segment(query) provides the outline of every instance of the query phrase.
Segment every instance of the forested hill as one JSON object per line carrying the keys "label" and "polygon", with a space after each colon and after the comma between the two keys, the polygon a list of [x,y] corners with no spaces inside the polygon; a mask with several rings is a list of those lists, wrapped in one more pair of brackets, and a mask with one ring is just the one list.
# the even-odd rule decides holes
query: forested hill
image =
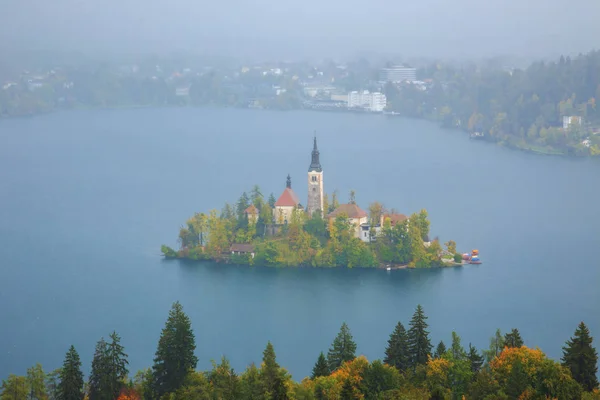
{"label": "forested hill", "polygon": [[[386,91],[391,108],[409,116],[436,119],[446,126],[457,126],[471,131],[484,133],[489,139],[522,148],[535,149],[548,152],[553,149],[558,152],[580,154],[600,154],[600,135],[593,135],[600,124],[600,111],[596,105],[600,92],[600,50],[573,58],[563,57],[553,63],[537,62],[524,70],[517,69],[483,68],[475,66],[460,68],[437,64],[418,70],[421,79],[432,79],[431,90],[421,90],[415,84],[400,88],[388,83]],[[572,125],[568,130],[562,130],[563,116],[583,116],[583,126]],[[583,143],[587,138],[591,141]]]}

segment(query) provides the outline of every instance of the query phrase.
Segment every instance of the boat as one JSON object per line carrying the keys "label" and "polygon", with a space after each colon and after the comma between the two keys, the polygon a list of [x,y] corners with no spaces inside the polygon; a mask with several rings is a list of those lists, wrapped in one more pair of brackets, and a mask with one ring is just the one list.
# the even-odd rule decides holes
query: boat
{"label": "boat", "polygon": [[482,263],[479,257],[479,251],[475,249],[476,250],[472,250],[471,254],[468,260],[468,263],[471,264],[480,264]]}

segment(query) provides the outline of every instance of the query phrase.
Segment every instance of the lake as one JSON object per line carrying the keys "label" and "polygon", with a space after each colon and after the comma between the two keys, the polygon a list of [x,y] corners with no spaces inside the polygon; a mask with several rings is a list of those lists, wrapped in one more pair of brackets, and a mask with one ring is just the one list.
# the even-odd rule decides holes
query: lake
{"label": "lake", "polygon": [[[527,345],[538,346],[554,359],[582,319],[599,342],[600,338],[600,210],[599,160],[558,158],[532,155],[469,139],[463,132],[443,130],[428,122],[378,115],[195,108],[65,111],[31,118],[0,120],[0,379],[12,372],[19,374],[38,361],[49,371],[60,366],[68,346],[74,343],[88,372],[96,341],[115,330],[122,336],[132,372],[151,365],[159,336],[172,302],[180,300],[191,319],[196,334],[199,368],[208,368],[211,360],[226,355],[238,371],[254,360],[258,364],[267,341],[272,340],[279,360],[298,380],[309,373],[320,351],[327,351],[343,320],[349,324],[360,352],[370,359],[381,358],[389,336],[398,320],[408,323],[417,303],[424,306],[434,344],[443,339],[448,346],[452,329],[457,331],[464,343],[486,348],[496,328],[519,329]],[[483,265],[449,269],[391,271],[253,268],[163,260],[159,250],[162,243],[175,247],[179,228],[191,214],[221,207],[258,183],[266,195],[282,193],[288,172],[295,190],[305,205],[307,174],[314,130],[318,137],[326,192],[337,189],[343,202],[354,189],[357,202],[364,210],[375,199],[406,214],[426,208],[430,214],[432,236],[456,240],[460,251],[480,249]]]}

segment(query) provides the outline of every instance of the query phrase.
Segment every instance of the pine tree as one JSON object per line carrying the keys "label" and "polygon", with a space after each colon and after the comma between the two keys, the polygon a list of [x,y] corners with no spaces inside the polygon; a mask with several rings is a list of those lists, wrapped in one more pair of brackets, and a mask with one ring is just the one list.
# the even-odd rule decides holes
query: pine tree
{"label": "pine tree", "polygon": [[109,382],[109,392],[113,399],[118,397],[124,385],[124,382],[129,372],[127,368],[128,363],[127,356],[124,351],[124,347],[120,343],[120,336],[114,331],[108,336],[111,340],[107,347],[108,363],[109,368],[108,372]]}
{"label": "pine tree", "polygon": [[462,360],[466,358],[466,353],[464,349],[461,344],[461,340],[459,335],[454,331],[452,331],[452,336],[451,353],[454,360]]}
{"label": "pine tree", "polygon": [[241,399],[246,400],[260,400],[264,398],[263,390],[260,373],[260,372],[253,362],[243,373],[240,378],[240,383]]}
{"label": "pine tree", "polygon": [[389,365],[394,367],[401,371],[405,371],[409,366],[410,362],[407,333],[402,323],[398,322],[388,341],[388,345],[385,351],[385,355],[384,362]]}
{"label": "pine tree", "polygon": [[329,349],[327,358],[330,371],[334,371],[339,368],[342,364],[355,358],[355,353],[357,347],[350,332],[349,328],[345,322],[341,325],[340,331],[334,340],[330,349]]}
{"label": "pine tree", "polygon": [[162,331],[154,360],[153,371],[153,389],[156,395],[160,398],[163,394],[173,392],[178,389],[182,385],[187,374],[196,367],[198,360],[194,353],[196,347],[195,340],[189,317],[184,313],[180,302],[175,302],[171,309],[165,327]]}
{"label": "pine tree", "polygon": [[435,352],[434,353],[434,358],[441,358],[447,350],[445,344],[444,345],[443,341],[440,341],[436,348]]}
{"label": "pine tree", "polygon": [[418,305],[410,323],[410,328],[408,332],[408,345],[410,357],[410,364],[415,370],[418,364],[426,364],[431,353],[432,347],[429,337],[429,333],[427,330],[428,326],[426,322],[427,317],[425,315],[422,306]]}
{"label": "pine tree", "polygon": [[48,399],[48,392],[45,383],[46,375],[43,370],[42,366],[39,363],[34,366],[27,369],[27,375],[26,379],[29,390],[29,399],[34,400],[44,400]]}
{"label": "pine tree", "polygon": [[110,400],[111,396],[107,389],[108,375],[109,368],[108,367],[107,348],[107,344],[102,337],[97,344],[92,362],[89,380],[89,400]]}
{"label": "pine tree", "polygon": [[340,400],[355,400],[356,398],[353,387],[350,381],[350,379],[346,379],[343,384],[342,389],[340,393]]}
{"label": "pine tree", "polygon": [[288,399],[287,390],[282,372],[278,363],[277,364],[274,348],[270,341],[269,341],[263,353],[263,362],[261,368],[260,374],[264,392],[267,398],[273,400],[283,400]]}
{"label": "pine tree", "polygon": [[471,370],[473,373],[477,373],[481,368],[483,364],[484,358],[482,355],[480,355],[476,348],[471,345],[471,343],[469,343],[469,351],[467,355],[468,360],[469,359],[471,366]]}
{"label": "pine tree", "polygon": [[593,339],[590,335],[589,329],[582,321],[577,328],[573,337],[567,341],[563,351],[562,364],[569,368],[574,379],[583,386],[586,391],[591,391],[599,386],[597,375],[598,368],[597,364],[598,360],[598,355],[596,350],[592,345]]}
{"label": "pine tree", "polygon": [[275,206],[276,200],[273,193],[272,192],[269,196],[268,201],[269,206],[272,208],[276,207]]}
{"label": "pine tree", "polygon": [[78,354],[74,346],[71,346],[66,354],[60,374],[60,382],[58,388],[59,396],[59,400],[79,400],[83,399],[83,387],[84,383],[83,378],[83,374],[81,371],[81,362]]}
{"label": "pine tree", "polygon": [[510,333],[505,334],[504,339],[504,346],[511,348],[514,347],[519,347],[523,346],[524,343],[518,330],[519,329],[513,328]]}
{"label": "pine tree", "polygon": [[330,373],[329,367],[325,355],[321,352],[315,365],[313,368],[311,378],[313,380],[321,376],[328,376]]}
{"label": "pine tree", "polygon": [[239,399],[241,395],[240,386],[240,380],[234,370],[231,366],[227,358],[223,356],[220,364],[216,364],[213,360],[213,368],[208,375],[208,379],[213,389],[213,396],[221,400],[235,400]]}

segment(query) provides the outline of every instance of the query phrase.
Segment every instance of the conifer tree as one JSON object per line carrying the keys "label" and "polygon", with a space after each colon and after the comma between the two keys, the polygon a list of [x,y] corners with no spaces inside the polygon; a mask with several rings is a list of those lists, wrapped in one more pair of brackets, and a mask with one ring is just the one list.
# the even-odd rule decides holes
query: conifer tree
{"label": "conifer tree", "polygon": [[241,395],[240,386],[240,380],[234,370],[231,366],[227,358],[223,356],[220,364],[216,364],[213,360],[213,368],[208,375],[208,379],[212,386],[213,390],[213,396],[221,400],[235,400],[239,399]]}
{"label": "conifer tree", "polygon": [[470,362],[471,366],[471,372],[476,373],[480,370],[482,365],[483,365],[484,357],[480,355],[476,348],[471,345],[471,343],[469,343],[469,350],[467,356]]}
{"label": "conifer tree", "polygon": [[191,327],[191,323],[189,317],[185,314],[181,305],[179,302],[175,302],[170,311],[165,327],[162,331],[154,360],[153,371],[153,389],[156,395],[160,398],[163,394],[173,392],[179,388],[183,383],[185,378],[189,372],[195,368],[198,360],[194,353],[196,347],[194,334]]}
{"label": "conifer tree", "polygon": [[325,355],[321,352],[315,365],[313,368],[311,378],[313,380],[321,376],[328,376],[330,373],[329,367]]}
{"label": "conifer tree", "polygon": [[414,368],[421,364],[426,364],[428,360],[428,357],[431,353],[432,347],[429,336],[429,332],[427,330],[428,326],[426,322],[427,318],[424,313],[422,306],[419,304],[409,324],[410,328],[408,332],[408,345],[410,357],[410,365]]}
{"label": "conifer tree", "polygon": [[504,346],[510,348],[515,347],[519,347],[523,346],[524,343],[518,330],[519,329],[513,328],[510,333],[505,334],[504,339]]}
{"label": "conifer tree", "polygon": [[330,349],[329,349],[327,358],[329,366],[329,370],[332,372],[339,368],[344,363],[354,359],[357,346],[345,321],[341,326],[340,331],[334,340]]}
{"label": "conifer tree", "polygon": [[593,338],[590,334],[589,329],[582,321],[577,328],[573,337],[567,341],[563,351],[562,364],[569,368],[574,379],[583,386],[584,390],[591,391],[599,386],[597,375],[598,368],[597,364],[598,360],[598,355],[596,349],[592,346]]}
{"label": "conifer tree", "polygon": [[434,358],[441,358],[447,350],[445,345],[442,340],[438,344],[434,353]]}
{"label": "conifer tree", "polygon": [[466,358],[466,353],[464,349],[461,344],[461,340],[459,335],[454,331],[452,331],[452,342],[450,351],[454,360],[461,360]]}
{"label": "conifer tree", "polygon": [[27,374],[26,379],[29,390],[29,399],[34,400],[44,400],[48,399],[48,393],[45,382],[46,378],[46,375],[43,370],[42,365],[38,363],[32,367],[27,369]]}
{"label": "conifer tree", "polygon": [[388,341],[388,345],[385,351],[385,355],[384,362],[389,365],[394,367],[401,371],[405,371],[409,366],[410,362],[407,333],[402,323],[398,322]]}
{"label": "conifer tree", "polygon": [[258,369],[253,362],[243,373],[240,378],[240,383],[241,399],[246,400],[260,400],[264,398],[263,391],[259,369]]}
{"label": "conifer tree", "polygon": [[277,364],[274,348],[270,341],[269,341],[263,353],[263,362],[261,368],[260,375],[263,386],[263,391],[266,397],[266,398],[274,400],[283,400],[288,399],[287,390],[282,372],[278,363]]}
{"label": "conifer tree", "polygon": [[276,207],[275,206],[276,200],[273,193],[272,192],[269,196],[268,201],[269,206],[272,208]]}
{"label": "conifer tree", "polygon": [[60,374],[60,382],[58,386],[59,400],[82,400],[84,395],[83,390],[84,381],[83,380],[83,374],[81,371],[81,363],[80,358],[74,346],[71,346],[66,354]]}
{"label": "conifer tree", "polygon": [[109,382],[109,392],[113,399],[118,397],[124,385],[124,382],[129,372],[127,368],[128,363],[127,356],[124,351],[124,347],[120,343],[120,336],[114,331],[108,336],[111,340],[107,347],[108,363],[109,368],[108,372]]}
{"label": "conifer tree", "polygon": [[352,385],[350,381],[350,379],[345,379],[345,380],[340,393],[340,400],[354,400],[357,398],[354,392],[353,386]]}
{"label": "conifer tree", "polygon": [[111,396],[107,389],[108,385],[108,370],[109,372],[107,353],[107,344],[102,337],[97,344],[91,366],[91,370],[89,380],[89,400],[110,400]]}

